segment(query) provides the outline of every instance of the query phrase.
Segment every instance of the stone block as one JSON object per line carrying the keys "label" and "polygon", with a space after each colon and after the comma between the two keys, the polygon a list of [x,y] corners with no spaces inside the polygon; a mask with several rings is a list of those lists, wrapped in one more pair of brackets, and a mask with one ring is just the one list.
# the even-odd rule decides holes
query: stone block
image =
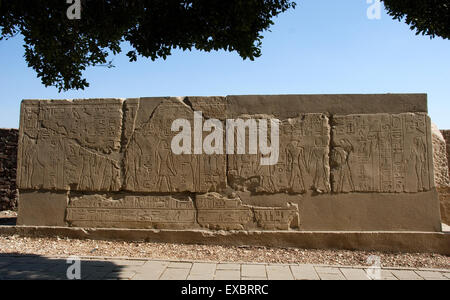
{"label": "stone block", "polygon": [[[226,188],[226,155],[208,155],[194,154],[194,145],[190,145],[191,154],[175,155],[171,149],[172,141],[175,135],[172,129],[173,122],[179,119],[187,120],[191,127],[192,137],[195,124],[193,102],[196,111],[202,111],[213,116],[222,115],[225,110],[224,98],[213,98],[211,103],[205,99],[194,99],[192,104],[187,98],[146,98],[144,99],[128,99],[125,104],[126,110],[125,133],[124,137],[125,145],[123,150],[125,171],[124,178],[124,190],[131,192],[175,193],[184,192],[209,192],[220,191]],[[200,120],[200,132],[203,133],[203,120]]]}
{"label": "stone block", "polygon": [[21,191],[19,197],[19,213],[17,223],[17,225],[42,226],[57,226],[64,227],[68,225],[65,221],[65,216],[68,199],[67,193],[60,193],[38,192],[39,191],[31,192],[27,192]]}
{"label": "stone block", "polygon": [[200,226],[214,230],[247,230],[251,229],[270,230],[283,230],[298,229],[299,225],[299,211],[297,205],[289,203],[284,207],[260,207],[244,205],[238,196],[232,198],[228,198],[216,193],[209,193],[211,194],[198,195],[196,199],[196,205],[198,212],[198,221]]}
{"label": "stone block", "polygon": [[17,186],[21,190],[19,224],[114,229],[193,231],[202,230],[206,235],[231,231],[243,232],[348,231],[441,231],[441,225],[434,173],[431,123],[427,113],[427,96],[422,94],[387,95],[309,95],[198,97],[68,100],[26,100],[22,102],[19,138]]}
{"label": "stone block", "polygon": [[196,228],[196,212],[193,201],[190,197],[156,196],[124,196],[116,199],[114,196],[98,195],[81,195],[79,196],[71,196],[69,202],[67,209],[67,222],[72,226],[78,227],[109,228],[150,229],[157,229],[159,228],[172,229]]}
{"label": "stone block", "polygon": [[338,193],[360,192],[373,193],[415,193],[429,191],[435,187],[434,180],[433,157],[431,138],[431,125],[429,117],[424,114],[401,114],[397,115],[381,114],[374,115],[335,115],[332,120],[332,137],[331,168],[333,192]]}
{"label": "stone block", "polygon": [[439,197],[440,201],[440,207],[442,222],[447,225],[450,224],[450,187],[449,187],[438,188]]}
{"label": "stone block", "polygon": [[[331,189],[329,180],[330,176],[329,158],[330,130],[328,116],[321,114],[298,115],[294,118],[281,120],[279,127],[279,153],[278,162],[273,165],[261,165],[261,152],[254,155],[249,154],[243,155],[229,155],[228,162],[228,184],[237,191],[249,191],[255,193],[266,193],[270,194],[279,193],[302,194],[311,191],[318,193],[330,193]],[[244,120],[262,118],[258,115],[243,116]],[[270,116],[261,116],[264,118],[270,119]],[[248,131],[245,135],[248,139]]]}
{"label": "stone block", "polygon": [[295,118],[299,114],[326,113],[331,115],[342,114],[381,114],[385,113],[389,114],[412,113],[428,113],[427,94],[388,94],[362,95],[354,94],[352,95],[260,95],[238,96],[228,96],[227,99],[229,104],[228,115],[234,117],[244,114],[252,115],[257,114],[261,114],[272,115],[280,119],[291,118]]}
{"label": "stone block", "polygon": [[19,189],[26,190],[81,191],[83,192],[116,191],[121,190],[120,153],[122,129],[122,112],[123,100],[115,99],[99,99],[98,100],[46,101],[29,100],[22,103],[19,147],[18,174],[17,182]]}

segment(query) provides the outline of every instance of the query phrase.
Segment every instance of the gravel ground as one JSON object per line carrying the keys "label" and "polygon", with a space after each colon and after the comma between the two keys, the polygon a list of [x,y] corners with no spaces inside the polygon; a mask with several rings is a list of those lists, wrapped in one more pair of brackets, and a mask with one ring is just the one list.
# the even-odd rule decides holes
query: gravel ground
{"label": "gravel ground", "polygon": [[17,212],[11,211],[1,211],[0,214],[0,218],[16,218],[17,216]]}
{"label": "gravel ground", "polygon": [[236,262],[269,263],[290,263],[336,265],[341,266],[367,266],[367,258],[372,255],[380,256],[383,267],[431,268],[440,269],[450,269],[450,257],[434,254],[389,254],[374,252],[346,251],[316,250],[282,249],[255,247],[235,247],[167,244],[118,242],[62,239],[58,238],[24,238],[16,236],[0,236],[0,255],[7,254],[58,256],[124,257],[171,260]]}
{"label": "gravel ground", "polygon": [[15,225],[16,223],[17,216],[17,212],[11,211],[1,211],[0,214],[0,226],[3,225]]}

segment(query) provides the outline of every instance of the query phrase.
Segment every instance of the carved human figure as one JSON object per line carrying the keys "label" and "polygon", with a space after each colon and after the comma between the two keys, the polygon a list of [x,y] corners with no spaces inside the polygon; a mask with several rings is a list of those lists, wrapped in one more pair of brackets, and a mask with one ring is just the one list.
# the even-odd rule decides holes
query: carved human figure
{"label": "carved human figure", "polygon": [[291,173],[290,175],[289,186],[292,192],[305,192],[305,186],[304,182],[303,175],[304,166],[306,166],[304,154],[304,148],[299,145],[301,144],[297,141],[293,141],[287,146],[286,151],[287,156],[288,168]]}
{"label": "carved human figure", "polygon": [[329,185],[327,179],[327,174],[325,161],[328,159],[328,155],[327,150],[323,147],[313,147],[310,155],[310,159],[308,160],[309,168],[309,172],[315,171],[313,182],[313,187],[317,193],[327,192],[331,191],[330,190]]}
{"label": "carved human figure", "polygon": [[83,156],[82,161],[82,168],[81,170],[79,184],[82,189],[88,189],[91,185],[91,180],[93,176],[92,171],[92,167],[94,163],[92,154],[87,153]]}
{"label": "carved human figure", "polygon": [[340,145],[334,149],[333,154],[333,159],[336,169],[338,173],[335,188],[334,187],[335,192],[344,192],[344,187],[345,181],[348,181],[351,191],[355,191],[355,187],[353,181],[352,172],[351,174],[350,162],[349,164],[351,153],[355,150],[351,142],[345,139],[340,142]]}
{"label": "carved human figure", "polygon": [[[50,189],[56,186],[55,176],[57,171],[57,162],[58,150],[56,149],[57,145],[51,135],[50,130],[41,129],[41,133],[37,141],[36,161],[39,166],[38,167],[39,176],[35,176],[40,179],[40,183],[44,189]],[[32,187],[35,188],[37,183],[33,182],[34,186]]]}
{"label": "carved human figure", "polygon": [[131,140],[129,147],[133,151],[127,151],[126,155],[127,165],[128,166],[125,171],[125,180],[127,184],[128,189],[134,189],[139,187],[138,177],[138,172],[141,165],[141,159],[144,153],[143,148],[140,144],[140,138],[138,135],[134,135]]}
{"label": "carved human figure", "polygon": [[421,137],[415,137],[414,139],[413,146],[411,150],[411,161],[414,167],[417,179],[417,183],[418,191],[423,191],[427,189],[424,185],[423,179],[426,172],[426,146]]}
{"label": "carved human figure", "polygon": [[260,191],[267,192],[271,192],[273,193],[277,191],[277,187],[275,182],[273,178],[275,166],[266,165],[262,165],[258,168],[257,173],[260,178]]}
{"label": "carved human figure", "polygon": [[36,146],[31,138],[30,138],[26,135],[24,135],[23,140],[22,139],[23,144],[22,148],[24,149],[23,153],[22,172],[21,180],[23,185],[28,188],[32,188],[32,180],[34,172],[34,167],[36,152]]}
{"label": "carved human figure", "polygon": [[[159,144],[157,152],[158,167],[157,171],[158,173],[158,180],[157,184],[160,192],[165,192],[163,191],[169,192],[173,191],[172,188],[171,176],[176,176],[177,174],[174,166],[173,159],[173,155],[171,150],[168,146],[167,142],[163,140]],[[163,190],[164,183],[168,187]]]}

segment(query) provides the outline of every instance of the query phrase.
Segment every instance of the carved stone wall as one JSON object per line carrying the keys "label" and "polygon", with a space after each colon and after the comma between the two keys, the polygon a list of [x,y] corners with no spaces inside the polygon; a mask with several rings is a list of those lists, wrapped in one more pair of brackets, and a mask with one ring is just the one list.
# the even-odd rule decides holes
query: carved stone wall
{"label": "carved stone wall", "polygon": [[448,163],[449,169],[449,173],[450,171],[450,130],[442,130],[441,132],[444,139],[446,143],[446,150]]}
{"label": "carved stone wall", "polygon": [[[24,100],[22,105],[18,171],[18,184],[20,191],[18,224],[107,228],[195,230],[255,230],[259,231],[328,230],[368,231],[387,230],[441,231],[439,205],[434,180],[431,123],[427,113],[427,95],[313,95],[200,97],[78,100],[68,101]],[[172,126],[181,119],[192,127],[191,153],[174,154],[171,147],[177,132]],[[269,157],[262,143],[268,146],[278,144],[277,161],[273,164],[261,163]],[[243,132],[230,126],[229,121],[239,119],[245,126]],[[242,145],[245,151],[232,153],[225,151],[231,143],[236,151]],[[203,145],[212,145],[216,151],[207,154]],[[254,145],[249,138],[253,132],[259,136]],[[270,135],[277,128],[280,135]],[[263,124],[268,131],[261,134]],[[233,143],[228,142],[232,131]]]}
{"label": "carved stone wall", "polygon": [[17,158],[18,134],[20,132],[16,129],[0,129],[0,211],[7,210],[15,210],[17,207],[16,172]]}
{"label": "carved stone wall", "polygon": [[433,143],[435,146],[435,163],[437,172],[436,184],[438,189],[441,206],[441,211],[442,221],[446,224],[450,224],[450,187],[449,178],[448,174],[450,173],[450,130],[444,130],[442,131],[433,133]]}

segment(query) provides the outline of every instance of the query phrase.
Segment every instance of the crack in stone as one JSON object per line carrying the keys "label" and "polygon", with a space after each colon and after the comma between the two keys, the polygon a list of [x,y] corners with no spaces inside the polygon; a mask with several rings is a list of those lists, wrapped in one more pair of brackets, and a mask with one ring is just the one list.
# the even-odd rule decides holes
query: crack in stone
{"label": "crack in stone", "polygon": [[[154,109],[147,120],[148,121],[143,122],[141,126],[138,128],[136,128],[136,124],[134,125],[134,129],[132,134],[129,139],[127,146],[123,149],[121,151],[125,154],[126,154],[132,141],[134,141],[135,136],[137,132],[141,131],[144,127],[150,123],[157,111],[163,103],[159,103]],[[136,122],[138,114],[139,109],[140,107],[140,103],[141,99],[139,99],[139,105],[136,114],[135,122]]]}
{"label": "crack in stone", "polygon": [[334,135],[333,127],[334,119],[334,115],[331,114],[328,116],[329,132],[330,139],[329,144],[329,151],[328,155],[329,163],[329,169],[330,169],[329,173],[329,177],[330,189],[331,189],[330,193],[334,195],[335,185],[333,179],[332,170],[333,172],[332,165],[332,154],[334,149],[333,145]]}

